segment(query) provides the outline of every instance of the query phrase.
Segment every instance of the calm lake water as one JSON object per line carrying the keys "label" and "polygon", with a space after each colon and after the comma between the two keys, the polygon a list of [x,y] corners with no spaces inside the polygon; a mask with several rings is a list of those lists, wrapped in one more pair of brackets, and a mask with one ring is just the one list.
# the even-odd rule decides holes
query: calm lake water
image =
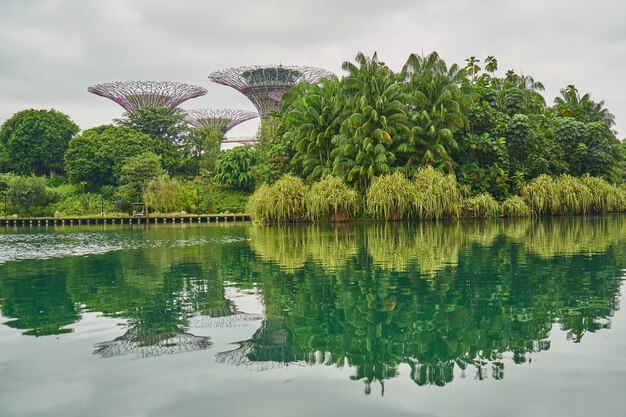
{"label": "calm lake water", "polygon": [[251,225],[209,225],[32,229],[4,229],[0,234],[0,416],[127,416],[483,416],[626,416],[626,315],[620,308],[626,271],[626,215],[594,218],[442,223],[267,227]]}

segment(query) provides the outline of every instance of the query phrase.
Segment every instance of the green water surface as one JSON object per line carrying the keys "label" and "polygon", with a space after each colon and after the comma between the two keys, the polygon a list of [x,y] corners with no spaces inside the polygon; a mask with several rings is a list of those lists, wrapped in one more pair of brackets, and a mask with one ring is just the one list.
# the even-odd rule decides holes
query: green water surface
{"label": "green water surface", "polygon": [[0,416],[357,416],[626,416],[626,315],[619,310],[626,271],[626,216],[542,220],[267,227],[252,225],[192,225],[0,229]]}

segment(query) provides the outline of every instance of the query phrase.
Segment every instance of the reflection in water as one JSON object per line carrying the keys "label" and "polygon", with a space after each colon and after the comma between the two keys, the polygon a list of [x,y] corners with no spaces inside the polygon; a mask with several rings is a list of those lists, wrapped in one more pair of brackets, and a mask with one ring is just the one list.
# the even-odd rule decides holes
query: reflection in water
{"label": "reflection in water", "polygon": [[[460,374],[473,372],[478,380],[505,378],[505,364],[528,362],[535,353],[550,349],[551,330],[561,328],[571,342],[582,342],[586,333],[610,328],[613,315],[618,309],[623,270],[626,266],[626,219],[623,215],[591,218],[497,221],[271,227],[254,226],[145,229],[142,233],[115,234],[116,243],[130,249],[89,256],[8,262],[0,267],[0,304],[6,325],[35,336],[67,333],[86,311],[126,320],[126,333],[110,341],[97,343],[94,353],[104,358],[128,354],[138,358],[208,349],[212,344],[208,336],[195,336],[197,329],[242,326],[261,326],[228,350],[216,353],[218,363],[267,369],[294,364],[351,367],[354,379],[365,382],[365,391],[398,375],[401,365],[409,366],[411,379],[418,385],[445,386]],[[235,302],[238,292],[257,290],[263,303],[264,315],[243,312]],[[188,245],[149,245],[150,241],[192,242]],[[98,237],[98,245],[106,244],[106,235]],[[49,234],[45,241],[53,243],[55,234]]]}
{"label": "reflection in water", "polygon": [[212,344],[207,337],[201,337],[188,333],[179,332],[150,334],[143,334],[139,328],[131,328],[123,335],[111,341],[98,343],[93,353],[104,358],[131,354],[137,358],[145,358],[170,354],[190,352],[209,348]]}

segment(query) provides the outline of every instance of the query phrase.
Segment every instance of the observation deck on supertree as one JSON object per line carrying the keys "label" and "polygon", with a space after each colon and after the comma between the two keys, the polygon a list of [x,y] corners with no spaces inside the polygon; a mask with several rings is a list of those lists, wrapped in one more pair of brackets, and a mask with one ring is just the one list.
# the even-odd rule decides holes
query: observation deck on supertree
{"label": "observation deck on supertree", "polygon": [[258,117],[258,113],[254,112],[242,110],[228,109],[193,109],[189,110],[185,110],[185,121],[196,128],[210,127],[223,134],[225,134],[234,127],[244,122]]}
{"label": "observation deck on supertree", "polygon": [[115,102],[124,108],[127,112],[132,113],[140,109],[150,107],[157,107],[174,108],[187,100],[207,94],[207,90],[201,87],[178,82],[134,81],[117,82],[103,83],[94,85],[88,88],[89,92],[109,99]]}
{"label": "observation deck on supertree", "polygon": [[271,112],[279,110],[283,94],[300,82],[317,83],[321,78],[332,77],[332,73],[321,68],[292,66],[253,66],[233,68],[214,72],[208,77],[212,82],[232,87],[246,96],[256,107],[262,119],[266,119],[271,116]]}

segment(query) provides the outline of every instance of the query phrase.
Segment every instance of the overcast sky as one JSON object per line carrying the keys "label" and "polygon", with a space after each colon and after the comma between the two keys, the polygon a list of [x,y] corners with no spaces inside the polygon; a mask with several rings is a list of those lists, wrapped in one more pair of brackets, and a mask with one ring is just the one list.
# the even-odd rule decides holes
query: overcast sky
{"label": "overcast sky", "polygon": [[[369,55],[373,52],[394,69],[399,70],[410,53],[437,51],[449,62],[461,63],[472,54],[483,60],[488,54],[497,56],[501,74],[510,68],[531,75],[546,85],[545,96],[550,104],[563,86],[574,83],[581,93],[590,92],[594,100],[605,100],[607,108],[614,113],[621,136],[626,132],[626,92],[624,88],[626,69],[626,2],[622,0],[405,0],[230,0],[0,0],[0,123],[20,110],[28,108],[54,108],[67,114],[83,129],[105,124],[122,115],[123,109],[109,100],[87,93],[90,84],[118,80],[162,80],[188,82],[208,88],[208,95],[183,103],[182,108],[216,107],[254,110],[253,105],[237,91],[210,82],[207,77],[212,71],[234,66],[260,64],[307,65],[322,67],[342,75],[341,62],[352,59],[359,50]],[[253,135],[258,121],[249,121],[232,130],[228,136]]]}

